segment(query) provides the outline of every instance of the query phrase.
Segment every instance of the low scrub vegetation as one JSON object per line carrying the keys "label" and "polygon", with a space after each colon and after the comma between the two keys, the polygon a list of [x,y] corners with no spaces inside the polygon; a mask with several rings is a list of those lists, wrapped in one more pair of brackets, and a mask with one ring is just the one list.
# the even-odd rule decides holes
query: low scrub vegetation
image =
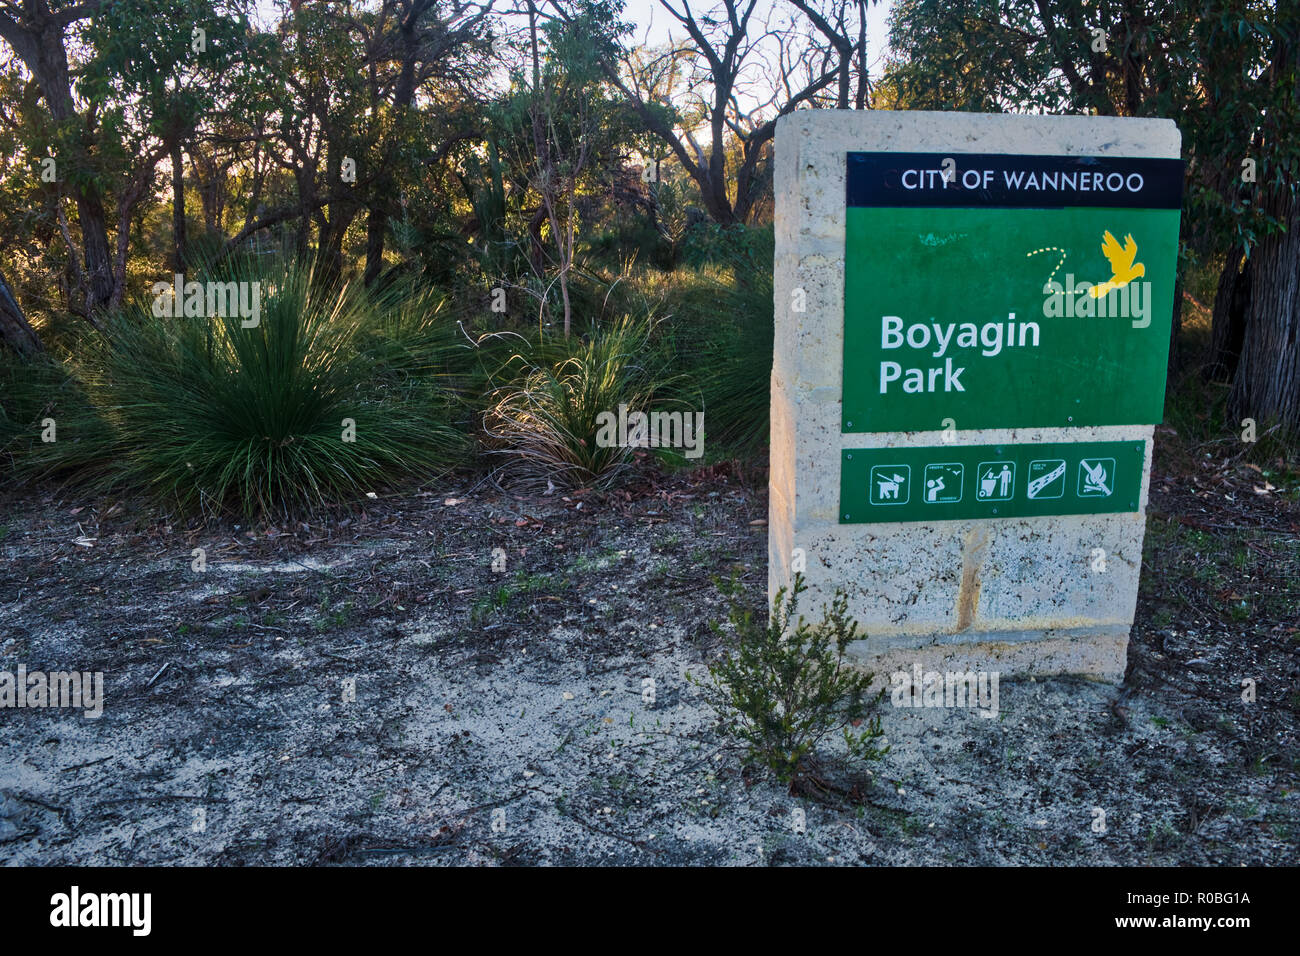
{"label": "low scrub vegetation", "polygon": [[732,596],[728,631],[715,621],[712,626],[724,640],[724,651],[709,667],[709,679],[696,682],[718,714],[723,731],[743,746],[747,760],[772,772],[794,792],[817,794],[829,791],[822,745],[833,734],[842,738],[848,758],[864,761],[878,760],[889,748],[877,745],[883,736],[877,711],[885,692],[869,695],[873,674],[857,669],[845,659],[849,644],[860,637],[857,622],[847,613],[847,596],[839,589],[816,627],[797,613],[800,596],[807,588],[802,575],[796,574],[792,589],[779,588],[765,627],[754,620],[752,611],[738,602],[735,583],[723,583],[724,590]]}
{"label": "low scrub vegetation", "polygon": [[[6,353],[0,366],[0,464],[14,481],[60,481],[92,493],[138,495],[186,513],[280,516],[358,500],[371,492],[482,463],[503,482],[523,490],[608,488],[626,479],[637,461],[637,448],[597,439],[602,414],[649,411],[704,415],[703,462],[754,454],[766,441],[772,318],[770,271],[751,271],[753,258],[770,254],[771,230],[730,230],[713,235],[671,272],[649,263],[593,261],[573,277],[570,296],[580,321],[568,339],[559,331],[556,297],[537,284],[467,270],[444,287],[426,275],[406,276],[367,290],[357,278],[329,278],[312,257],[242,257],[192,268],[189,280],[258,290],[258,314],[176,314],[167,296],[143,295],[102,319],[99,331],[70,324],[45,353],[29,359]],[[492,300],[483,289],[510,288],[515,302],[504,316],[465,304]],[[677,447],[652,451],[666,468],[701,464]]]}

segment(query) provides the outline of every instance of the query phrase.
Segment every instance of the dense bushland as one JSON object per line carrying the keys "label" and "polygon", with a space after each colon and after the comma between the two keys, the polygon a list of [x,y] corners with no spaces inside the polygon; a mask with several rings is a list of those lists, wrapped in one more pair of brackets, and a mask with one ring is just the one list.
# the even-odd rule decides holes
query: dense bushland
{"label": "dense bushland", "polygon": [[[44,355],[27,361],[8,355],[0,366],[0,448],[11,480],[66,482],[94,493],[138,494],[189,512],[282,515],[357,499],[378,489],[434,478],[456,468],[482,468],[500,479],[535,487],[607,487],[627,476],[636,449],[596,445],[596,416],[620,409],[704,412],[705,461],[758,451],[766,438],[767,384],[771,358],[771,230],[739,227],[721,232],[704,227],[675,270],[593,254],[570,286],[579,328],[567,340],[559,329],[556,297],[530,278],[490,276],[472,259],[443,283],[417,273],[368,290],[356,278],[330,277],[307,261],[284,256],[242,257],[191,271],[191,281],[255,285],[262,297],[258,325],[238,315],[189,316],[155,315],[155,297],[141,296],[105,318],[99,332],[74,327]],[[671,448],[653,452],[668,467],[692,464]]]}

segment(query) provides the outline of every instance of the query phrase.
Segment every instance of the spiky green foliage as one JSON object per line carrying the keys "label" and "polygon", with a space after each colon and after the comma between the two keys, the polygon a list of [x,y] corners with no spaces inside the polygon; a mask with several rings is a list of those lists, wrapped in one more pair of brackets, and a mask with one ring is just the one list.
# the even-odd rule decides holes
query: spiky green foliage
{"label": "spiky green foliage", "polygon": [[769,437],[770,392],[769,386],[773,356],[773,325],[771,276],[729,290],[723,300],[725,318],[705,333],[693,356],[693,378],[698,384],[700,407],[704,409],[711,441],[741,454],[751,454],[762,449]]}
{"label": "spiky green foliage", "polygon": [[525,367],[518,381],[493,391],[484,421],[492,452],[503,460],[498,472],[510,482],[543,488],[549,482],[560,488],[605,488],[616,482],[632,463],[633,449],[618,447],[600,447],[596,440],[601,412],[617,413],[621,403],[631,410],[645,410],[653,397],[656,370],[643,363],[651,330],[649,321],[623,318],[580,339],[544,341],[529,360],[519,354],[514,359]]}
{"label": "spiky green foliage", "polygon": [[751,272],[739,262],[732,266],[680,267],[672,274],[673,283],[663,309],[670,313],[675,370],[680,370],[681,400],[703,410],[709,439],[715,455],[719,449],[746,456],[760,450],[768,440],[770,396],[769,387],[773,355],[773,299],[771,270]]}
{"label": "spiky green foliage", "polygon": [[[355,284],[324,283],[302,265],[238,266],[217,279],[260,284],[260,325],[246,328],[240,317],[155,317],[148,302],[137,303],[110,320],[103,338],[90,342],[73,366],[96,411],[60,423],[59,442],[34,450],[32,467],[45,473],[64,470],[100,490],[126,488],[203,511],[229,507],[249,515],[283,515],[349,499],[407,476],[431,477],[461,462],[468,441],[453,425],[452,391],[435,374],[454,363],[455,336],[437,325],[437,304],[424,297],[399,303],[371,298]],[[345,419],[355,422],[355,441],[345,440]]]}
{"label": "spiky green foliage", "polygon": [[54,419],[54,438],[65,410],[72,408],[85,409],[85,397],[60,363],[47,353],[23,357],[6,350],[0,350],[0,472],[17,470],[21,462],[25,461],[33,444],[39,444],[45,420]]}
{"label": "spiky green foliage", "polygon": [[848,614],[846,593],[839,589],[816,627],[797,614],[799,596],[807,589],[802,574],[796,574],[792,590],[779,589],[766,628],[754,622],[752,611],[734,602],[735,582],[728,589],[734,598],[728,616],[733,629],[729,634],[713,621],[712,628],[725,640],[725,652],[708,667],[709,680],[696,682],[708,702],[718,711],[724,732],[744,744],[747,761],[764,766],[793,788],[818,776],[818,746],[831,734],[840,732],[850,757],[863,760],[877,760],[889,750],[873,745],[882,735],[879,715],[874,713],[885,693],[867,696],[873,676],[844,661],[848,644],[859,637],[856,621]]}

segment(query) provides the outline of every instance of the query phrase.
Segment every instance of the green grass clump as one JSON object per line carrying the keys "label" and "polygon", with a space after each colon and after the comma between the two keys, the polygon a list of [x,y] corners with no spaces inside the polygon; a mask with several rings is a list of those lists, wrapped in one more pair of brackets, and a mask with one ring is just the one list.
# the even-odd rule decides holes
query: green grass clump
{"label": "green grass clump", "polygon": [[658,347],[666,353],[676,375],[671,394],[689,407],[703,411],[707,438],[706,457],[711,460],[734,455],[745,457],[761,452],[769,437],[770,381],[773,357],[773,284],[770,255],[765,268],[755,267],[747,253],[725,261],[692,266],[681,265],[671,273],[655,274],[648,270],[632,278],[636,293],[664,315]]}
{"label": "green grass clump", "polygon": [[372,298],[356,284],[323,282],[306,267],[292,263],[266,267],[239,265],[214,279],[261,284],[260,324],[246,329],[239,317],[154,317],[149,300],[129,307],[108,321],[104,335],[88,342],[71,366],[93,407],[60,422],[59,441],[33,449],[32,468],[43,474],[64,472],[100,491],[127,489],[205,512],[230,508],[248,515],[285,515],[345,500],[407,476],[429,477],[461,462],[468,442],[454,425],[454,385],[429,372],[457,365],[455,337],[431,321],[438,311],[427,297],[401,303],[394,298]]}
{"label": "green grass clump", "polygon": [[41,444],[41,436],[50,432],[44,422],[54,419],[53,438],[58,439],[58,423],[68,408],[85,408],[85,397],[57,359],[47,353],[24,357],[0,348],[0,473],[20,471],[33,446]]}
{"label": "green grass clump", "polygon": [[532,360],[516,354],[515,362],[523,367],[522,375],[491,393],[484,421],[490,453],[503,460],[497,472],[508,482],[526,487],[605,488],[616,482],[631,465],[634,449],[621,447],[602,447],[596,442],[603,412],[617,416],[620,404],[632,411],[647,409],[654,394],[657,371],[643,363],[651,330],[649,321],[624,317],[579,339],[544,341],[532,351]]}

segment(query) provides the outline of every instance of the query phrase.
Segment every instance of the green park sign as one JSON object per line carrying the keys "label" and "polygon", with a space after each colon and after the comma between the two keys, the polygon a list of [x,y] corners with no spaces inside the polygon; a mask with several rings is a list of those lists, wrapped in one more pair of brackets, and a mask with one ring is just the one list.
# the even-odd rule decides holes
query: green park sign
{"label": "green park sign", "polygon": [[813,109],[779,118],[775,135],[774,333],[768,519],[768,600],[802,580],[810,608],[841,600],[865,632],[846,653],[877,674],[914,668],[992,670],[1013,674],[1072,673],[1122,681],[1141,572],[1155,424],[1162,419],[1184,176],[1181,136],[1170,119]]}
{"label": "green park sign", "polygon": [[[1183,162],[1173,159],[1027,155],[852,152],[847,155],[842,433],[944,431],[948,436],[994,429],[1142,425],[1161,421],[1178,247]],[[841,468],[840,523],[860,523],[1137,512],[1146,443],[1088,443],[845,449]]]}
{"label": "green park sign", "polygon": [[847,433],[1147,424],[1161,421],[1175,279],[1183,163],[1174,159],[1019,155],[854,152],[848,153],[842,431]]}

